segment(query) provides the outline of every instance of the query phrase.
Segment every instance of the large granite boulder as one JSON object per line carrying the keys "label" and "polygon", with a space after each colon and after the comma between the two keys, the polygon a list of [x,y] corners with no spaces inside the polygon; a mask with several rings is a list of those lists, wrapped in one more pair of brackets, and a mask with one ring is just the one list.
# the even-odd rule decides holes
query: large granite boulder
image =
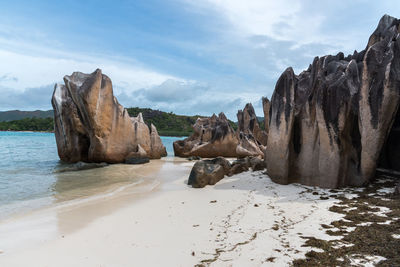
{"label": "large granite boulder", "polygon": [[377,165],[393,168],[400,166],[398,130],[400,125],[400,117],[398,110],[400,95],[400,40],[399,29],[400,21],[392,17],[385,15],[372,35],[365,50],[346,57],[342,53],[332,56],[316,57],[308,69],[296,76],[291,68],[286,69],[277,82],[271,101],[270,117],[266,157],[267,171],[273,181],[283,184],[295,182],[329,188],[348,186],[360,186],[371,180],[374,176]]}
{"label": "large granite boulder", "polygon": [[111,79],[104,74],[98,69],[90,74],[75,72],[70,76],[64,76],[64,84],[56,84],[52,99],[55,121],[55,134],[59,156],[62,161],[69,162],[99,162],[118,163],[123,162],[132,153],[136,155],[140,151],[141,155],[150,158],[159,158],[166,155],[165,147],[163,146],[155,128],[150,131],[140,115],[136,118],[130,118],[127,111],[120,105],[114,96]]}
{"label": "large granite boulder", "polygon": [[220,113],[218,116],[214,115],[208,118],[199,118],[193,126],[194,132],[191,136],[183,140],[175,141],[173,145],[175,156],[186,157],[197,156],[205,158],[209,158],[221,156],[224,157],[236,157],[257,156],[264,157],[264,152],[267,141],[267,135],[265,131],[260,128],[253,106],[248,103],[243,110],[239,110],[237,115],[238,119],[238,130],[235,132],[224,114]]}
{"label": "large granite boulder", "polygon": [[183,140],[175,141],[173,145],[175,156],[186,157],[193,156],[197,156],[205,158],[209,158],[221,156],[226,157],[236,157],[236,147],[238,146],[239,142],[235,132],[224,114],[221,112],[218,116],[214,115],[208,118],[198,118],[196,122],[193,126],[194,133],[189,137]]}

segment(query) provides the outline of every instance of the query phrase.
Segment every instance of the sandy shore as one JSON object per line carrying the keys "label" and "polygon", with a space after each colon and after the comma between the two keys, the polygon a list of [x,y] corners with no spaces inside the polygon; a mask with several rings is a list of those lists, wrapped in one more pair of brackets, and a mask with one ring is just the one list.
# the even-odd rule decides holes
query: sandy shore
{"label": "sandy shore", "polygon": [[[0,224],[0,266],[194,266],[199,264],[215,266],[286,266],[295,259],[302,258],[311,248],[302,246],[305,241],[302,237],[309,236],[326,240],[337,238],[327,235],[321,225],[340,219],[344,216],[327,210],[338,201],[333,198],[321,200],[321,195],[329,195],[328,190],[316,189],[299,185],[288,185],[284,186],[273,183],[268,177],[260,172],[248,172],[225,178],[218,184],[201,189],[190,188],[186,184],[193,162],[170,158],[146,165],[144,175],[154,181],[154,175],[161,184],[149,183],[147,187],[127,188],[117,193],[39,211]],[[151,172],[152,164],[157,165],[156,171]]]}

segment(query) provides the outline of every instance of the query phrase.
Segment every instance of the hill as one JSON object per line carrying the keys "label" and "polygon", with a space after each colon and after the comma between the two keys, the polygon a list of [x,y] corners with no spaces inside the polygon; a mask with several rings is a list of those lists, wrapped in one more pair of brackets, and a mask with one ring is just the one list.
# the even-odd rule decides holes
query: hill
{"label": "hill", "polygon": [[[181,115],[177,115],[169,111],[169,113],[157,110],[153,110],[149,108],[141,108],[135,107],[131,108],[126,108],[130,116],[137,116],[141,112],[143,116],[145,122],[149,125],[152,123],[156,126],[160,136],[189,136],[193,132],[192,125],[196,122],[197,118],[204,117],[200,115],[189,116]],[[230,121],[231,125],[236,130],[237,126],[234,122]]]}
{"label": "hill", "polygon": [[19,120],[26,118],[46,118],[53,117],[53,110],[41,111],[42,110],[30,111],[11,110],[9,111],[0,111],[0,122],[6,121],[10,121]]}
{"label": "hill", "polygon": [[[141,112],[146,123],[149,125],[153,123],[157,128],[159,135],[166,136],[189,136],[193,131],[192,126],[199,117],[205,117],[200,115],[189,116],[181,115],[177,115],[171,112],[165,112],[148,108],[131,107],[133,108],[126,108],[130,116],[136,116]],[[15,131],[53,131],[54,127],[53,116],[53,110],[47,111],[12,111],[0,112],[0,130],[4,131],[8,130]],[[233,128],[236,130],[237,126],[234,122],[230,121]],[[20,116],[26,116],[23,118]]]}
{"label": "hill", "polygon": [[0,122],[0,131],[37,131],[50,132],[54,131],[54,121],[52,117],[42,118],[38,118],[34,117],[32,118],[24,118],[19,120],[5,121]]}

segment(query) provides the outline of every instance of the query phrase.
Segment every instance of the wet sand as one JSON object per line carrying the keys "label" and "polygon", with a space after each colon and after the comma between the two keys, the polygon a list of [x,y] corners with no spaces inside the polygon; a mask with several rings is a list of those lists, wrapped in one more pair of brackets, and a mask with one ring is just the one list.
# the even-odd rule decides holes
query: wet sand
{"label": "wet sand", "polygon": [[[334,198],[320,199],[321,195],[330,196],[329,190],[316,189],[299,185],[280,185],[273,183],[263,172],[248,172],[225,178],[216,185],[200,189],[189,188],[186,184],[193,163],[183,159],[167,158],[144,165],[140,170],[149,183],[139,186],[128,187],[112,194],[101,195],[82,201],[78,201],[38,211],[0,224],[0,266],[192,266],[196,265],[227,266],[286,266],[295,259],[302,258],[312,248],[301,246],[305,243],[304,236],[310,236],[325,240],[331,240],[337,238],[326,234],[321,224],[329,224],[333,221],[341,219],[344,215],[328,211],[338,200]],[[313,194],[315,190],[320,193]]]}

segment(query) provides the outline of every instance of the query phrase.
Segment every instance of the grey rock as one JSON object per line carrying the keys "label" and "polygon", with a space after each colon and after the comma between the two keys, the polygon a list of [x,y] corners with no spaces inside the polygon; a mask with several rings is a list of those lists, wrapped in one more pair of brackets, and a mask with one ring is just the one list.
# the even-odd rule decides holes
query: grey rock
{"label": "grey rock", "polygon": [[145,157],[130,157],[125,159],[125,164],[144,164],[149,162],[150,161],[149,158]]}
{"label": "grey rock", "polygon": [[400,102],[400,49],[399,20],[386,15],[380,21],[377,28],[370,38],[366,49],[345,57],[342,52],[332,56],[316,57],[307,70],[295,75],[292,68],[286,69],[277,82],[271,101],[269,128],[266,156],[267,172],[273,181],[283,184],[294,183],[331,188],[347,186],[360,186],[367,183],[374,177],[377,166],[388,168],[395,168],[400,165],[400,145],[399,138],[400,116],[398,110]]}
{"label": "grey rock", "polygon": [[87,170],[89,169],[100,168],[108,166],[108,164],[103,162],[104,163],[94,163],[76,162],[78,163],[70,164],[63,164],[59,167],[56,168],[54,172],[57,173],[67,172],[74,171]]}
{"label": "grey rock", "polygon": [[190,185],[194,188],[202,188],[208,185],[214,185],[224,177],[225,173],[224,169],[221,165],[217,164],[207,161],[197,161],[191,171],[188,181],[188,185]]}

